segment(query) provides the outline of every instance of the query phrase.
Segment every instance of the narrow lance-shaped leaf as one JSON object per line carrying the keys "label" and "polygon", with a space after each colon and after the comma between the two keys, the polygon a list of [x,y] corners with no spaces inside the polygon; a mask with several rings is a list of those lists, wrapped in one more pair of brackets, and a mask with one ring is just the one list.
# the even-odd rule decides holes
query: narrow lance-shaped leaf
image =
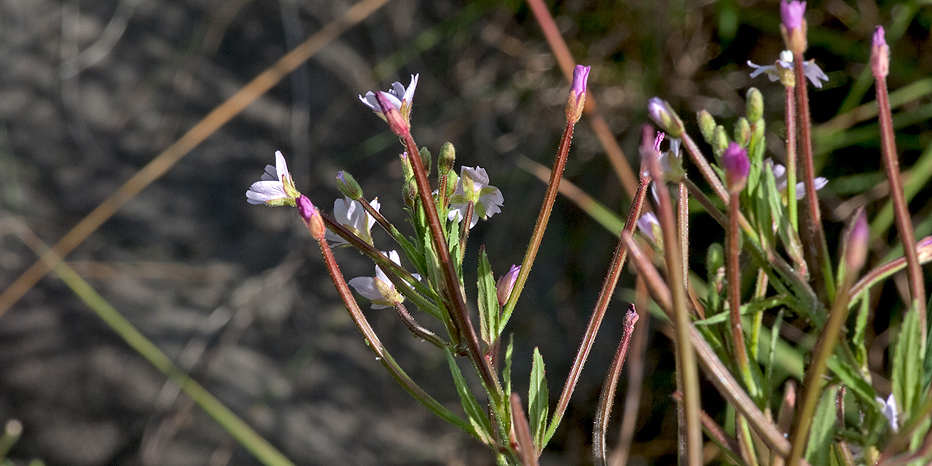
{"label": "narrow lance-shaped leaf", "polygon": [[921,386],[920,382],[924,365],[924,349],[921,344],[921,330],[918,310],[912,309],[905,314],[896,346],[893,360],[892,381],[893,394],[896,399],[901,412],[906,413],[911,413],[912,409],[916,407]]}
{"label": "narrow lance-shaped leaf", "polygon": [[497,289],[492,271],[487,256],[484,246],[480,248],[480,253],[478,271],[478,302],[480,325],[480,332],[482,340],[491,347],[498,338],[499,303],[497,297]]}
{"label": "narrow lance-shaped leaf", "polygon": [[456,388],[463,408],[479,439],[488,445],[492,445],[492,427],[484,409],[479,404],[470,390],[467,383],[460,370],[451,351],[448,349],[445,353]]}
{"label": "narrow lance-shaped leaf", "polygon": [[532,435],[539,452],[543,447],[543,438],[546,432],[549,404],[549,397],[546,379],[544,362],[538,348],[535,347],[532,366],[529,389],[529,422],[531,427]]}
{"label": "narrow lance-shaped leaf", "polygon": [[830,386],[823,393],[815,412],[806,451],[806,459],[810,464],[817,465],[830,465],[830,460],[831,447],[834,436],[834,429],[836,418],[835,409],[836,395],[838,391],[838,386]]}

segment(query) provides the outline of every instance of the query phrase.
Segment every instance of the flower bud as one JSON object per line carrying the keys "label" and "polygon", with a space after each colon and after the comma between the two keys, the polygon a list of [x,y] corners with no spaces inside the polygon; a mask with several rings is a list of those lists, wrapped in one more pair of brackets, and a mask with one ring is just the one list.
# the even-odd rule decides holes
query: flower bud
{"label": "flower bud", "polygon": [[585,107],[586,87],[591,66],[576,65],[573,75],[573,80],[566,108],[566,117],[568,121],[575,123],[579,120]]}
{"label": "flower bud", "polygon": [[926,236],[919,241],[916,246],[917,248],[917,253],[919,261],[924,264],[932,260],[932,236]]}
{"label": "flower bud", "polygon": [[418,196],[418,190],[417,185],[415,180],[412,179],[404,183],[403,188],[403,196],[406,206],[410,207],[414,207],[416,200]]}
{"label": "flower bud", "polygon": [[750,170],[750,163],[747,152],[743,147],[736,143],[732,142],[724,152],[722,158],[726,181],[726,187],[731,194],[738,194],[745,186]]}
{"label": "flower bud", "polygon": [[780,6],[782,23],[781,26],[781,31],[788,49],[798,56],[802,56],[807,47],[807,42],[806,35],[807,25],[804,18],[806,2],[781,0]]}
{"label": "flower bud", "polygon": [[854,217],[848,229],[845,239],[845,249],[844,258],[848,273],[853,277],[858,273],[865,263],[868,251],[870,232],[866,216],[862,207],[854,213]]}
{"label": "flower bud", "polygon": [[380,92],[375,95],[387,122],[394,133],[401,138],[406,138],[410,133],[410,128],[408,122],[397,108],[393,105],[386,92]]}
{"label": "flower bud", "polygon": [[663,251],[663,242],[661,226],[655,214],[651,212],[645,212],[637,221],[637,227],[641,234],[657,247],[658,251]]}
{"label": "flower bud", "polygon": [[722,125],[717,125],[713,134],[713,138],[710,145],[712,146],[714,155],[720,160],[728,146],[729,140],[726,134],[725,129]]}
{"label": "flower bud", "polygon": [[701,133],[705,141],[711,145],[716,126],[715,118],[707,111],[703,109],[697,113],[697,118]]}
{"label": "flower bud", "polygon": [[423,166],[424,166],[428,176],[430,176],[432,169],[432,155],[430,151],[425,147],[420,147],[419,152]]}
{"label": "flower bud", "polygon": [[440,150],[438,164],[440,174],[442,175],[452,170],[455,162],[455,148],[449,141],[443,144]]}
{"label": "flower bud", "polygon": [[882,26],[877,26],[873,36],[870,61],[871,63],[871,69],[875,79],[885,78],[889,71],[889,47],[885,39],[885,33]]}
{"label": "flower bud", "polygon": [[500,306],[504,306],[510,297],[519,273],[521,269],[521,265],[512,265],[509,271],[504,275],[500,277],[497,283],[497,298]]}
{"label": "flower bud", "polygon": [[402,166],[403,178],[406,182],[414,179],[414,171],[408,156],[408,154],[406,151],[399,155]]}
{"label": "flower bud", "polygon": [[351,174],[345,171],[339,171],[336,177],[338,184],[338,188],[342,194],[353,200],[359,200],[363,194],[361,187]]}
{"label": "flower bud", "polygon": [[668,103],[657,97],[652,97],[648,102],[648,114],[653,121],[664,131],[670,136],[678,139],[682,134],[684,130],[684,126],[682,121],[670,107]]}
{"label": "flower bud", "polygon": [[299,214],[304,221],[309,231],[314,238],[319,241],[323,241],[326,230],[322,219],[311,201],[305,195],[301,195],[296,199],[296,203],[299,213]]}
{"label": "flower bud", "polygon": [[751,132],[750,124],[747,118],[740,117],[735,124],[734,129],[734,138],[737,143],[743,146],[747,146],[750,142]]}
{"label": "flower bud", "polygon": [[762,93],[756,88],[752,87],[746,92],[746,116],[749,121],[756,124],[763,116],[764,105]]}

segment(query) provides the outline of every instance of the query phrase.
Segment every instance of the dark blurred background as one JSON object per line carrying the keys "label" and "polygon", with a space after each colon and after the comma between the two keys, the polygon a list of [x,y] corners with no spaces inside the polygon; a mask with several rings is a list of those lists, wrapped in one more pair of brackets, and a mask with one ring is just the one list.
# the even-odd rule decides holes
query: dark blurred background
{"label": "dark blurred background", "polygon": [[[395,223],[403,226],[397,139],[356,97],[420,73],[411,123],[418,143],[436,151],[447,140],[457,147],[457,165],[483,166],[505,197],[504,211],[474,229],[465,264],[474,264],[479,245],[484,243],[497,276],[521,260],[545,185],[517,165],[522,157],[550,166],[564,122],[563,111],[568,86],[525,3],[515,1],[393,0],[342,35],[199,146],[127,204],[68,256],[67,262],[152,341],[298,465],[487,465],[494,461],[481,444],[431,416],[390,379],[367,349],[331,286],[318,251],[292,210],[248,205],[243,195],[278,149],[285,153],[299,189],[325,210],[333,210],[336,170],[349,170]],[[20,221],[51,245],[169,144],[263,70],[351,6],[348,0],[219,1],[215,0],[103,1],[1,0],[0,19],[0,290],[12,282],[37,259],[16,233]],[[17,418],[25,430],[10,456],[19,465],[35,457],[50,465],[250,465],[258,462],[112,331],[54,275],[46,276],[0,319],[0,422]],[[767,99],[772,155],[781,158],[782,88],[762,77],[751,81],[746,60],[771,64],[782,48],[778,1],[573,1],[547,2],[577,61],[592,66],[589,89],[634,167],[647,98],[657,95],[671,102],[695,135],[694,113],[704,107],[727,125],[743,113],[743,94],[750,85],[761,88]],[[514,371],[518,391],[526,394],[532,349],[541,346],[554,403],[586,325],[616,238],[568,200],[560,198],[526,291],[510,324],[516,343]],[[925,2],[809,1],[810,53],[831,78],[822,90],[812,90],[813,116],[818,124],[874,98],[870,82],[862,83],[874,25],[886,24],[892,48],[891,90],[928,78],[932,73],[931,10]],[[616,345],[633,278],[626,273],[562,426],[541,463],[588,464],[592,416],[601,383]],[[631,462],[635,464],[672,464],[676,436],[670,344],[664,335],[651,331],[644,361],[647,369]],[[849,138],[817,140],[821,173],[833,180],[823,192],[829,222],[839,222],[851,197],[870,204],[885,193],[861,194],[881,181],[876,136]],[[459,408],[443,356],[412,337],[391,312],[367,311],[380,335],[409,373],[457,413]],[[586,121],[579,123],[565,176],[620,216],[626,215],[629,200]],[[904,167],[912,165],[931,141],[928,89],[897,110],[907,117],[898,142]],[[704,248],[721,234],[703,215],[696,216],[694,265],[702,276]],[[372,265],[351,250],[336,252],[347,278],[372,274]],[[918,219],[928,218],[924,191],[913,204]],[[722,406],[712,387],[705,387],[707,410]],[[378,231],[375,245],[389,243]]]}

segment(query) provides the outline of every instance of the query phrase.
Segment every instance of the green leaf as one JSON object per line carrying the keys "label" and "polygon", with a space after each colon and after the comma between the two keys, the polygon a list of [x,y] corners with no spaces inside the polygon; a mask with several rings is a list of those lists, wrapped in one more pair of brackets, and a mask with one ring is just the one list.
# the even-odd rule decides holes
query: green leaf
{"label": "green leaf", "polygon": [[511,385],[511,370],[512,364],[513,344],[514,342],[513,335],[509,338],[509,342],[506,348],[504,359],[503,371],[504,393],[507,394],[512,394]]}
{"label": "green leaf", "polygon": [[478,271],[478,302],[481,338],[487,345],[492,346],[499,336],[498,332],[500,316],[500,312],[495,281],[493,275],[484,246],[481,246],[480,253]]}
{"label": "green leaf", "polygon": [[914,308],[906,312],[897,341],[893,356],[892,383],[893,393],[901,413],[911,413],[918,403],[918,399],[921,387],[920,383],[924,364],[924,349],[921,344],[921,332],[918,309]]}
{"label": "green leaf", "polygon": [[463,408],[479,439],[488,445],[492,445],[492,441],[493,435],[491,423],[482,407],[479,404],[472,393],[456,362],[451,350],[447,349],[445,353],[456,388]]}
{"label": "green leaf", "polygon": [[875,403],[875,399],[877,395],[875,390],[865,379],[864,375],[861,374],[857,368],[852,367],[840,359],[837,351],[827,361],[828,367],[842,382],[852,393],[866,403]]}
{"label": "green leaf", "polygon": [[828,387],[823,393],[815,411],[806,452],[806,458],[809,463],[815,465],[829,465],[830,461],[831,447],[834,436],[834,429],[836,417],[835,408],[836,395],[838,391],[838,387],[833,385]]}
{"label": "green leaf", "polygon": [[529,415],[529,421],[533,438],[539,452],[543,448],[544,436],[546,432],[549,404],[549,397],[545,373],[544,362],[538,348],[535,347],[533,357],[532,369],[530,378],[528,403]]}

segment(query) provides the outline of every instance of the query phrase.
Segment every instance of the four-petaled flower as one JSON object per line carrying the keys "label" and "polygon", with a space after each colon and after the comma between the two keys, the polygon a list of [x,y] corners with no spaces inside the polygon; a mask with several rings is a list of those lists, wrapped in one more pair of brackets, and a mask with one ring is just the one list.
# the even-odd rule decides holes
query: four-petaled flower
{"label": "four-petaled flower", "polygon": [[260,181],[253,183],[246,194],[247,200],[250,204],[264,204],[272,206],[295,206],[295,200],[300,194],[295,187],[292,177],[288,170],[284,157],[280,151],[276,151],[276,166],[267,165]]}
{"label": "four-petaled flower", "polygon": [[[371,309],[380,309],[393,307],[395,303],[399,303],[404,301],[404,296],[398,292],[392,283],[380,267],[376,265],[375,270],[375,277],[357,277],[349,280],[348,284],[352,286],[358,293],[372,302]],[[400,265],[400,259],[397,251],[393,250],[386,253],[382,252],[394,263]],[[419,274],[412,274],[416,280],[420,280]]]}
{"label": "four-petaled flower", "polygon": [[[334,202],[334,216],[335,220],[368,244],[372,245],[373,242],[370,231],[376,220],[364,209],[362,203],[346,197],[338,199]],[[340,245],[347,244],[347,241],[329,229],[326,233],[326,239],[336,245]],[[378,213],[380,206],[377,198],[368,203]]]}
{"label": "four-petaled flower", "polygon": [[[773,82],[781,79],[783,71],[791,72],[793,68],[793,57],[792,52],[786,50],[780,53],[780,59],[776,61],[774,65],[758,65],[748,60],[746,64],[755,69],[749,74],[752,79],[762,74],[766,73],[769,79]],[[828,77],[814,61],[814,58],[803,62],[804,73],[807,79],[817,88],[822,88],[822,81],[828,81]]]}
{"label": "four-petaled flower", "polygon": [[[785,200],[788,195],[788,178],[786,172],[786,168],[781,164],[774,163],[770,157],[764,160],[764,168],[770,166],[775,178],[777,191],[781,193]],[[796,199],[801,199],[805,197],[805,182],[798,182],[795,187],[795,191]],[[819,190],[827,185],[828,180],[823,177],[817,177],[814,181],[815,189]]]}
{"label": "four-petaled flower", "polygon": [[478,167],[473,168],[463,166],[461,170],[459,181],[455,192],[450,200],[449,220],[455,220],[459,223],[465,217],[467,206],[470,201],[474,203],[474,212],[469,227],[470,229],[476,225],[479,217],[486,219],[501,211],[500,207],[503,205],[503,197],[500,190],[493,186],[489,186],[489,178],[485,169]]}
{"label": "four-petaled flower", "polygon": [[[406,88],[399,82],[392,83],[392,88],[386,92],[380,92],[402,115],[406,121],[409,119],[413,97],[417,85],[419,74],[411,75],[411,82]],[[365,96],[359,95],[360,101],[378,114],[384,114],[383,110],[374,92],[368,91]]]}

